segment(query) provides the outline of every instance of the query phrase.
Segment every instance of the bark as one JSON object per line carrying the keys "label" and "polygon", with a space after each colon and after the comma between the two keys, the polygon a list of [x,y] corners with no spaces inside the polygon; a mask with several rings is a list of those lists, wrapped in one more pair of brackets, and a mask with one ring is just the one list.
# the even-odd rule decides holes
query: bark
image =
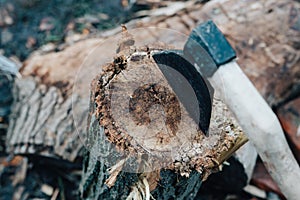
{"label": "bark", "polygon": [[[24,154],[44,156],[72,161],[82,157],[83,142],[82,139],[86,129],[86,114],[88,110],[88,99],[84,99],[81,91],[77,91],[73,94],[73,88],[77,71],[81,63],[87,52],[81,53],[82,48],[91,48],[91,42],[86,42],[85,45],[76,44],[62,52],[44,55],[36,53],[24,63],[21,69],[22,77],[15,80],[15,84],[13,92],[14,100],[10,117],[10,125],[7,132],[6,139],[6,151],[10,154]],[[69,59],[69,56],[70,56],[78,60]]]}
{"label": "bark", "polygon": [[[64,100],[62,88],[42,84],[37,78],[29,77],[16,80],[15,86],[14,97],[13,112],[10,117],[10,124],[7,135],[7,151],[16,154],[36,154],[53,157],[59,157],[73,162],[78,155],[79,157],[79,151],[82,147],[81,142],[76,134],[75,126],[73,120],[71,112],[72,108],[72,98],[70,97]],[[75,106],[80,103],[78,98],[74,98],[73,102]]]}

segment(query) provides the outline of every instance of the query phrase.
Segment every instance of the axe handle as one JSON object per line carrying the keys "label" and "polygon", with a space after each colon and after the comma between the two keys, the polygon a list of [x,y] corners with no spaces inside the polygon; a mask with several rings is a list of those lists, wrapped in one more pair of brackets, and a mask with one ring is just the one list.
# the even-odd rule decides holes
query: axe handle
{"label": "axe handle", "polygon": [[300,187],[298,183],[300,182],[300,169],[287,143],[281,126],[276,116],[269,106],[251,82],[243,72],[235,61],[232,61],[219,67],[211,78],[207,78],[217,92],[218,91],[228,106],[235,116],[239,124],[247,135],[249,139],[254,145],[256,149],[273,179],[277,182],[278,186],[285,195],[287,199],[291,200],[300,198]]}

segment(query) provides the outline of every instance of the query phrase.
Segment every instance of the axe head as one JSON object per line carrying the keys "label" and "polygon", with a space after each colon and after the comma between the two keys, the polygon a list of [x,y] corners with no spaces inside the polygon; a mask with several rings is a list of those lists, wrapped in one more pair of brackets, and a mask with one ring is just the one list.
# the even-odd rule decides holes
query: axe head
{"label": "axe head", "polygon": [[[199,114],[199,128],[207,135],[208,133],[211,115],[213,94],[213,90],[206,78],[211,77],[218,68],[220,66],[236,58],[235,52],[220,30],[216,26],[212,20],[203,23],[193,29],[184,47],[183,51],[177,50],[173,51],[164,51],[156,53],[152,56],[159,66],[164,75],[179,98],[192,118],[195,120]],[[180,95],[184,89],[179,87],[171,73],[168,73],[164,67],[162,67],[165,65],[177,70],[188,80],[194,91],[197,97],[199,109],[193,108],[187,98],[181,98]],[[199,110],[200,114],[195,112]]]}
{"label": "axe head", "polygon": [[184,56],[200,71],[203,76],[207,77],[211,77],[218,68],[220,66],[227,63],[236,58],[236,55],[234,50],[229,43],[225,37],[212,20],[208,21],[203,23],[193,29],[184,47]]}

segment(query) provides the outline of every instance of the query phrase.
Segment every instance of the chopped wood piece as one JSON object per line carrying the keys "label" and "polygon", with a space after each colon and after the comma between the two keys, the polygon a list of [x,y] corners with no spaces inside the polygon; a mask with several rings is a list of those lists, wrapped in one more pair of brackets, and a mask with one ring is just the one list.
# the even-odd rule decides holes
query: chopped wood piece
{"label": "chopped wood piece", "polygon": [[294,99],[296,100],[291,101],[285,105],[280,107],[277,111],[278,116],[281,123],[286,134],[288,140],[290,144],[292,150],[299,163],[300,163],[300,98]]}
{"label": "chopped wood piece", "polygon": [[53,187],[50,186],[46,184],[43,184],[41,188],[41,191],[47,195],[49,196],[53,196],[52,195],[54,191]]}

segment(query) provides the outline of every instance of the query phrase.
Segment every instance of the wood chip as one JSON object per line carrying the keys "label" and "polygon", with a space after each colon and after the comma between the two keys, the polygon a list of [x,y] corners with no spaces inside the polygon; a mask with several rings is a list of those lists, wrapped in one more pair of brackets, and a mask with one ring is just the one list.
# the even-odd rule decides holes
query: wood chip
{"label": "wood chip", "polygon": [[45,184],[44,183],[41,187],[41,191],[47,195],[50,196],[53,194],[54,190],[52,186]]}

